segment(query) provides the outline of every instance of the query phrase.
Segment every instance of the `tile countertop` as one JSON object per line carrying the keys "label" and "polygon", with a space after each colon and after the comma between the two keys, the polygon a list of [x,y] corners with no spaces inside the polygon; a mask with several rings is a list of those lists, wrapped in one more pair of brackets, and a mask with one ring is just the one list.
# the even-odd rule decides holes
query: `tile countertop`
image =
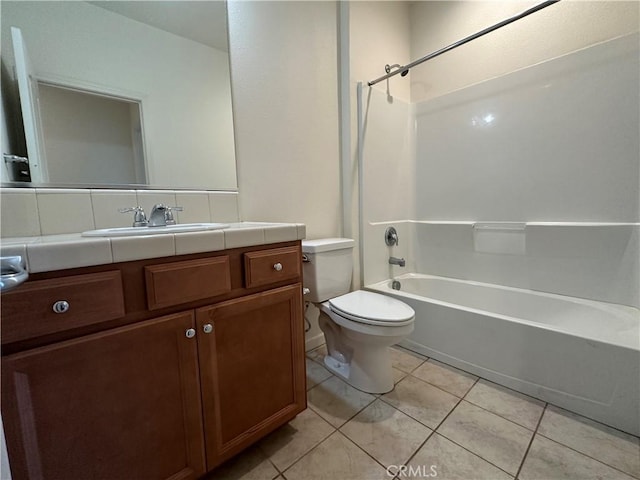
{"label": "tile countertop", "polygon": [[241,222],[231,223],[224,229],[194,232],[173,233],[143,236],[115,237],[82,237],[80,233],[29,237],[13,237],[0,239],[1,256],[19,255],[26,259],[28,272],[33,273],[168,256],[197,253],[249,246],[299,240],[305,238],[306,229],[304,224],[295,223]]}

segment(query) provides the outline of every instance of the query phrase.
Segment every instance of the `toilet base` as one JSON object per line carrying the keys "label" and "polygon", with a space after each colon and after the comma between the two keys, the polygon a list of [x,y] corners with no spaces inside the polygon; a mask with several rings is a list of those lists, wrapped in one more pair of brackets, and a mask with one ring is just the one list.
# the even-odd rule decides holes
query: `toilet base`
{"label": "toilet base", "polygon": [[374,361],[367,362],[362,355],[357,355],[352,358],[350,363],[343,363],[329,355],[325,355],[324,362],[327,369],[357,389],[367,393],[376,394],[383,394],[392,391],[394,387],[393,374],[390,357],[386,346],[382,349],[378,349],[369,356]]}
{"label": "toilet base", "polygon": [[[328,354],[324,359],[325,366],[334,374],[356,388],[367,393],[381,394],[390,392],[394,387],[392,364],[389,347],[406,338],[413,330],[413,324],[397,327],[373,327],[365,325],[351,325],[351,322],[342,318],[333,319],[337,315],[330,310],[326,304],[320,304],[319,325],[325,336]],[[342,325],[335,322],[340,321]],[[353,328],[348,328],[346,324]]]}

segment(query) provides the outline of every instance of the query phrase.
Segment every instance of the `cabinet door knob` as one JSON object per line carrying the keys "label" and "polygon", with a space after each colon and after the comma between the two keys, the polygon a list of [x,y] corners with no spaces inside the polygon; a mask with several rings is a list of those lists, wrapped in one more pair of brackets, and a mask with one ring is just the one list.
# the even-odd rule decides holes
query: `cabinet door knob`
{"label": "cabinet door knob", "polygon": [[194,328],[190,328],[186,330],[185,334],[187,338],[191,338],[195,337],[196,333],[196,331]]}
{"label": "cabinet door knob", "polygon": [[280,271],[282,271],[283,267],[281,263],[278,262],[273,265],[273,269],[279,272]]}
{"label": "cabinet door knob", "polygon": [[213,330],[213,325],[209,323],[208,323],[204,325],[203,328],[204,333],[208,334],[212,332]]}
{"label": "cabinet door knob", "polygon": [[52,308],[54,312],[58,314],[65,313],[69,310],[70,306],[68,302],[64,300],[61,300],[54,303]]}

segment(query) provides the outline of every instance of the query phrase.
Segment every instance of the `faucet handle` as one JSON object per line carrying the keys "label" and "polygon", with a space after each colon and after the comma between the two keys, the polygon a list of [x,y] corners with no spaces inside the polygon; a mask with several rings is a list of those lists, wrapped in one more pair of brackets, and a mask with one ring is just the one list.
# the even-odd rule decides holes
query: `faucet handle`
{"label": "faucet handle", "polygon": [[141,206],[136,206],[134,207],[129,207],[119,208],[117,212],[123,213],[134,212],[134,216],[133,227],[140,227],[147,226],[148,222],[144,210]]}
{"label": "faucet handle", "polygon": [[183,211],[183,207],[181,206],[172,206],[174,207],[165,206],[165,217],[166,225],[174,225],[177,223],[176,222],[173,215],[173,211]]}
{"label": "faucet handle", "polygon": [[390,246],[399,245],[399,241],[398,236],[396,229],[392,226],[391,226],[386,229],[385,234],[385,242],[387,246]]}

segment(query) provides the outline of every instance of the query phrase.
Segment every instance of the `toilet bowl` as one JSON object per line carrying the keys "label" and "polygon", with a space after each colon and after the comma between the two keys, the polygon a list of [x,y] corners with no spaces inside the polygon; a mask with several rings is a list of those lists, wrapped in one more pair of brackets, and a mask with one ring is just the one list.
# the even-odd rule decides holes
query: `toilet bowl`
{"label": "toilet bowl", "polygon": [[350,289],[353,263],[352,252],[354,243],[352,239],[338,238],[302,241],[304,286],[310,291],[305,298],[319,308],[319,325],[325,337],[328,353],[324,360],[327,368],[352,386],[369,393],[386,393],[394,388],[392,365],[388,347],[399,342],[413,331],[415,313],[411,307],[397,299],[377,293],[359,290],[348,293]]}
{"label": "toilet bowl", "polygon": [[358,290],[322,303],[318,305],[320,311],[319,325],[325,336],[328,352],[323,361],[327,368],[356,388],[369,393],[386,393],[392,390],[394,386],[392,363],[388,348],[408,336],[414,329],[414,311],[406,304],[390,297],[371,292]]}

